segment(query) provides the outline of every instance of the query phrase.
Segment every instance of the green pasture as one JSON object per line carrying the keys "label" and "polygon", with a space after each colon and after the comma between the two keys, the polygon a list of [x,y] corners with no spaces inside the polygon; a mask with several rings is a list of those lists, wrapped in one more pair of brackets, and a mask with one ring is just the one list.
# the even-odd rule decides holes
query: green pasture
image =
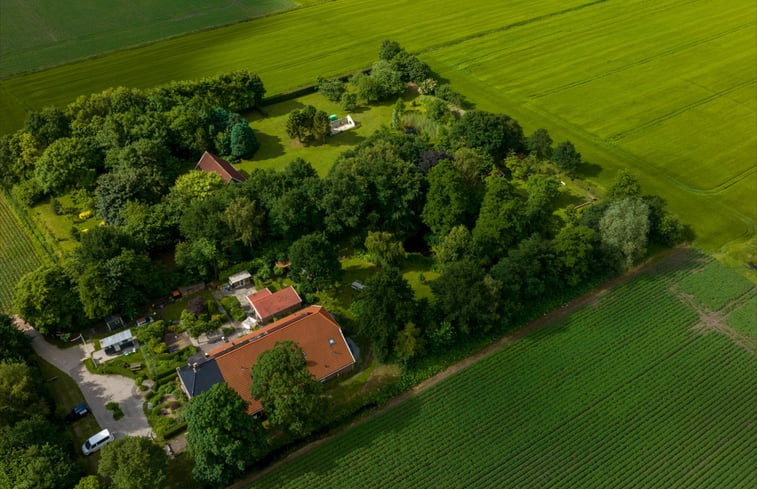
{"label": "green pasture", "polygon": [[[6,79],[0,82],[0,107],[4,116],[0,121],[0,134],[22,126],[24,110],[69,103],[80,95],[99,91],[112,86],[149,87],[180,79],[192,79],[244,68],[259,73],[270,95],[313,83],[317,77],[350,73],[367,67],[376,59],[380,43],[386,39],[396,39],[413,52],[422,50],[500,29],[504,26],[552,13],[557,9],[552,1],[512,0],[505,9],[493,0],[474,3],[463,8],[454,0],[423,0],[411,3],[401,0],[339,0],[215,29],[166,40],[139,48],[126,50],[38,72]],[[581,0],[560,1],[560,10],[581,5]]]}
{"label": "green pasture", "polygon": [[421,57],[482,109],[508,113],[521,123],[528,134],[540,126],[548,129],[556,141],[571,139],[588,162],[580,172],[588,178],[606,187],[620,168],[628,168],[639,177],[646,192],[660,195],[694,232],[696,244],[711,252],[727,245],[728,262],[743,269],[744,262],[757,259],[757,165],[757,8],[753,2],[596,2],[591,6],[423,53]]}
{"label": "green pasture", "polygon": [[41,266],[47,257],[39,245],[28,233],[25,225],[20,222],[4,195],[0,194],[0,311],[7,313],[11,311],[17,283],[21,276]]}
{"label": "green pasture", "polygon": [[237,22],[317,2],[317,0],[295,2],[291,0],[244,0],[233,2],[218,0],[138,0],[113,0],[106,2],[95,0],[79,0],[75,2],[64,2],[53,0],[3,0],[0,10],[0,77],[66,63],[82,58],[88,57],[194,31]]}
{"label": "green pasture", "polygon": [[[598,300],[508,346],[420,394],[292,460],[256,481],[251,487],[391,487],[395,488],[488,487],[752,487],[757,481],[753,411],[757,396],[757,358],[723,334],[693,329],[700,316],[674,292],[676,282],[693,277],[710,278],[694,272],[707,265],[708,259],[696,258],[682,263],[672,259],[601,296]],[[734,271],[723,280],[743,280]]]}
{"label": "green pasture", "polygon": [[[252,159],[243,162],[236,167],[248,173],[255,168],[270,169],[280,169],[298,157],[310,162],[322,177],[326,175],[339,154],[355,146],[366,139],[382,126],[389,126],[395,100],[369,106],[361,106],[349,114],[340,108],[338,103],[332,102],[318,92],[312,94],[265,107],[266,116],[257,111],[247,114],[248,118],[261,146]],[[359,127],[333,136],[327,136],[325,142],[312,142],[304,145],[296,139],[290,139],[286,133],[286,122],[291,111],[303,108],[307,105],[311,105],[330,114],[337,114],[340,118],[350,114]],[[409,103],[414,97],[408,92],[404,97]]]}

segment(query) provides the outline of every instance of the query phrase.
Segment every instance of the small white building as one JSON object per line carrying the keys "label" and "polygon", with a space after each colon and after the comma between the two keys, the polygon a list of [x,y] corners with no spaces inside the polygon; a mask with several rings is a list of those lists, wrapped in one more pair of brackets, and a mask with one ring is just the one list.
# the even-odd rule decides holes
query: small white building
{"label": "small white building", "polygon": [[330,134],[333,135],[355,128],[356,124],[349,114],[348,116],[338,119],[334,120],[330,122],[331,129]]}
{"label": "small white building", "polygon": [[239,273],[232,275],[228,278],[229,286],[231,289],[238,287],[244,286],[250,284],[252,280],[251,274],[247,270]]}

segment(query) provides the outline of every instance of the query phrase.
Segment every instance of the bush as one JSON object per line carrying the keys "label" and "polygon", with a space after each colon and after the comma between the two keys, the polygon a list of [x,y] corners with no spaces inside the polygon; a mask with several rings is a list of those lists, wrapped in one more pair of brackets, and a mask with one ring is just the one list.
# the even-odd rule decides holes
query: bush
{"label": "bush", "polygon": [[112,411],[114,420],[118,420],[124,416],[124,414],[120,407],[118,403],[112,402],[110,402],[106,404],[106,409]]}

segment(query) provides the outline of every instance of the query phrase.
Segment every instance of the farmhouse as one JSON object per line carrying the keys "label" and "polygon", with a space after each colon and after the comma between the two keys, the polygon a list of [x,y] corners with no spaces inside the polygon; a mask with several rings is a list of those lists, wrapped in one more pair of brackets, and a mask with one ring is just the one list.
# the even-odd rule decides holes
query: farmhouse
{"label": "farmhouse", "polygon": [[282,316],[299,308],[303,302],[293,287],[290,286],[273,293],[267,288],[247,296],[257,319],[260,324],[265,324],[277,316]]}
{"label": "farmhouse", "polygon": [[207,151],[205,151],[194,169],[215,173],[222,177],[226,183],[233,181],[238,182],[242,182],[247,179],[235,168],[227,161]]}
{"label": "farmhouse", "polygon": [[188,365],[177,369],[183,389],[189,398],[206,391],[216,383],[224,381],[240,395],[248,404],[248,414],[255,414],[262,410],[262,404],[250,396],[251,370],[261,352],[273,349],[276,342],[289,340],[294,341],[301,347],[307,359],[308,368],[315,378],[323,382],[352,369],[355,359],[339,326],[323,306],[310,306],[304,309],[209,352],[208,360],[200,364]]}

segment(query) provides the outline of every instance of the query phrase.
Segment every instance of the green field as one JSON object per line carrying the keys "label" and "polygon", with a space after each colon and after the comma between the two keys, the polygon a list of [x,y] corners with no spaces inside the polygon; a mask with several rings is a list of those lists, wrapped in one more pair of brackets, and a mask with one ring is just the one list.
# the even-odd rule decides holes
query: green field
{"label": "green field", "polygon": [[74,60],[198,30],[237,22],[315,2],[311,1],[273,0],[244,0],[231,2],[227,0],[185,0],[181,1],[127,0],[62,2],[55,0],[4,0],[0,6],[0,77],[66,63]]}
{"label": "green field", "polygon": [[458,2],[450,0],[388,1],[340,0],[166,41],[0,82],[1,132],[19,128],[26,109],[70,102],[78,95],[117,85],[147,87],[177,79],[198,77],[235,69],[249,69],[260,74],[271,94],[312,83],[316,77],[347,73],[370,65],[383,38],[394,38],[416,53],[482,109],[507,113],[519,120],[527,132],[545,126],[557,140],[572,139],[589,163],[583,167],[584,176],[605,186],[620,168],[629,168],[639,176],[646,192],[662,195],[695,233],[697,245],[711,252],[721,250],[721,259],[742,269],[744,261],[757,259],[757,165],[757,6],[751,0],[720,2],[667,0],[662,2],[552,1],[513,0],[505,4],[489,0],[461,8]]}
{"label": "green field", "polygon": [[[259,480],[253,487],[391,487],[395,488],[492,487],[753,487],[757,484],[754,413],[757,396],[757,352],[738,345],[718,330],[722,323],[702,325],[700,316],[712,311],[693,308],[677,288],[681,281],[696,277],[714,287],[725,281],[743,285],[743,278],[733,272],[713,283],[707,274],[696,274],[711,260],[685,250],[554,323],[531,334],[392,409],[289,462]],[[743,296],[727,307],[741,306]]]}
{"label": "green field", "polygon": [[25,230],[25,226],[21,224],[4,196],[0,193],[0,312],[10,312],[16,284],[22,275],[40,266],[43,262],[45,254]]}

